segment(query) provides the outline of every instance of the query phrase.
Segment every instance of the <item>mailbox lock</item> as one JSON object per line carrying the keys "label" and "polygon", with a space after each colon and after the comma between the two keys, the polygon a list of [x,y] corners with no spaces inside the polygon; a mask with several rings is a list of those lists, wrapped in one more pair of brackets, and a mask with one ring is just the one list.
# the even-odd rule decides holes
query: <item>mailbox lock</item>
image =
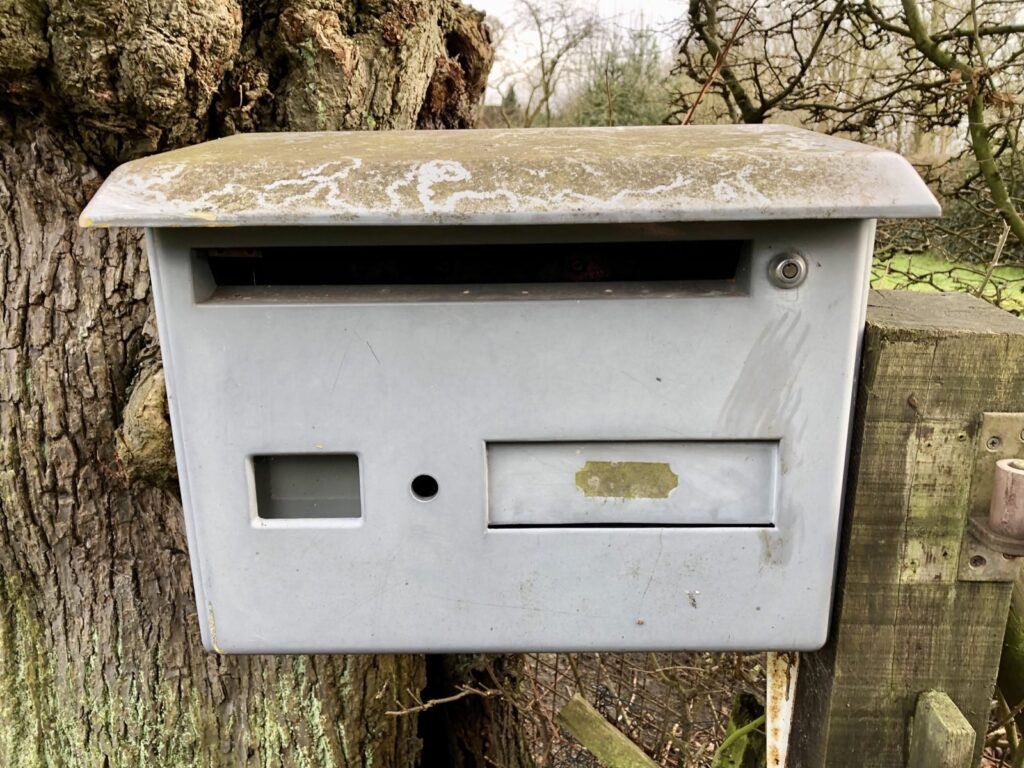
{"label": "mailbox lock", "polygon": [[776,286],[782,288],[794,288],[803,283],[807,274],[807,264],[805,259],[800,255],[794,252],[784,252],[773,257],[769,264],[769,279]]}

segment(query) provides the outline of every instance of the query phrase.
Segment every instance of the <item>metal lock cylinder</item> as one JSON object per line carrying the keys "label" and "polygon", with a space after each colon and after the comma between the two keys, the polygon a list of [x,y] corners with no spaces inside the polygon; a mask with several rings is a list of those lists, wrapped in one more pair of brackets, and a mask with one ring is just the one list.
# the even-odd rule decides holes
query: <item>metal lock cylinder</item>
{"label": "metal lock cylinder", "polygon": [[806,260],[798,253],[791,251],[787,251],[774,256],[769,263],[769,279],[778,288],[794,288],[802,284],[806,278],[808,269]]}

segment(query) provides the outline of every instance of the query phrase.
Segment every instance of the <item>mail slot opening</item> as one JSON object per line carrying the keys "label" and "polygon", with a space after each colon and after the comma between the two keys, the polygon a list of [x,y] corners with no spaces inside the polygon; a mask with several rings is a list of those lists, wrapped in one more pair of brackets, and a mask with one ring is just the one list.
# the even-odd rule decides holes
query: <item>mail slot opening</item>
{"label": "mail slot opening", "polygon": [[260,519],[280,520],[328,518],[360,518],[362,514],[358,457],[352,454],[280,455],[256,456],[252,459],[255,482],[257,514]]}
{"label": "mail slot opening", "polygon": [[304,287],[454,287],[505,286],[577,288],[577,292],[619,286],[627,289],[648,286],[658,289],[695,283],[720,283],[724,291],[736,282],[747,247],[743,240],[659,240],[626,242],[488,243],[466,244],[366,245],[196,249],[197,270],[207,271],[215,289],[246,289]]}

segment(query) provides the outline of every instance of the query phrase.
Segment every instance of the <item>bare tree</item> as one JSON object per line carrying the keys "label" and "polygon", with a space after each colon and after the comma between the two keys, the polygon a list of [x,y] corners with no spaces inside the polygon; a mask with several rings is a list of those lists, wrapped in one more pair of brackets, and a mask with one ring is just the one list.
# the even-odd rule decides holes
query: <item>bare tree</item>
{"label": "bare tree", "polygon": [[579,74],[566,92],[559,110],[562,119],[576,125],[647,125],[664,123],[672,111],[672,94],[670,78],[671,60],[655,30],[642,24],[633,28],[603,30],[585,44]]}
{"label": "bare tree", "polygon": [[[703,107],[713,119],[755,123],[789,112],[792,118],[830,132],[849,132],[865,140],[907,146],[932,136],[952,132],[960,136],[959,146],[952,147],[955,163],[937,168],[933,179],[985,220],[986,213],[1000,217],[1024,245],[1024,221],[1021,217],[1021,157],[1019,139],[1024,113],[1024,20],[1017,0],[935,0],[925,7],[916,0],[792,0],[770,5],[758,0],[690,0],[686,28],[679,46],[678,71],[689,76],[696,85],[677,94],[677,115],[689,113],[702,91],[711,97]],[[1000,228],[989,226],[981,235],[989,244],[983,246],[960,231],[972,250],[990,250]]]}
{"label": "bare tree", "polygon": [[[506,74],[504,83],[496,84],[507,94],[510,87],[520,110],[518,121],[525,127],[531,127],[541,120],[546,127],[552,125],[556,98],[563,81],[575,64],[584,44],[601,29],[597,16],[592,12],[582,10],[575,0],[557,0],[551,3],[544,3],[539,0],[518,0],[519,17],[515,26],[525,39],[523,45],[535,48],[534,54],[526,58],[522,66],[514,67]],[[520,87],[526,94],[519,92]]]}
{"label": "bare tree", "polygon": [[686,30],[679,46],[678,71],[688,76],[692,87],[677,94],[677,117],[690,113],[698,96],[709,90],[719,97],[707,105],[714,119],[727,119],[732,122],[760,123],[776,112],[797,109],[796,105],[820,93],[821,83],[808,75],[827,41],[828,55],[833,58],[839,55],[831,38],[843,11],[842,0],[786,0],[778,4],[767,5],[745,0],[689,0]]}

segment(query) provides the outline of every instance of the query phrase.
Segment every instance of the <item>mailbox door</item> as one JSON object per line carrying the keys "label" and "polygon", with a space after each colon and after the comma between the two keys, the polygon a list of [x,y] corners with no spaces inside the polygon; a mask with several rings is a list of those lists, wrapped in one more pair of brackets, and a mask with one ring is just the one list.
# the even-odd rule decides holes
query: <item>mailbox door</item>
{"label": "mailbox door", "polygon": [[[836,221],[540,228],[259,228],[153,231],[149,246],[192,563],[205,645],[221,652],[329,652],[704,649],[812,649],[822,646],[828,628],[849,419],[873,236],[873,222]],[[627,254],[674,247],[693,269],[623,283],[598,279],[493,283],[507,273],[487,266],[439,282],[436,271],[410,263],[384,284],[380,265],[355,268],[346,260],[383,245],[409,259],[453,245],[470,248],[483,263],[511,244],[534,257],[591,243]],[[770,261],[783,251],[801,253],[809,270],[801,286],[781,289],[769,279]],[[278,262],[253,268],[254,286],[210,258],[259,258],[271,248]],[[281,285],[293,264],[300,275],[314,257],[320,265],[308,284]],[[714,260],[735,257],[730,278],[712,269]],[[348,283],[322,284],[324,274],[341,274]]]}

